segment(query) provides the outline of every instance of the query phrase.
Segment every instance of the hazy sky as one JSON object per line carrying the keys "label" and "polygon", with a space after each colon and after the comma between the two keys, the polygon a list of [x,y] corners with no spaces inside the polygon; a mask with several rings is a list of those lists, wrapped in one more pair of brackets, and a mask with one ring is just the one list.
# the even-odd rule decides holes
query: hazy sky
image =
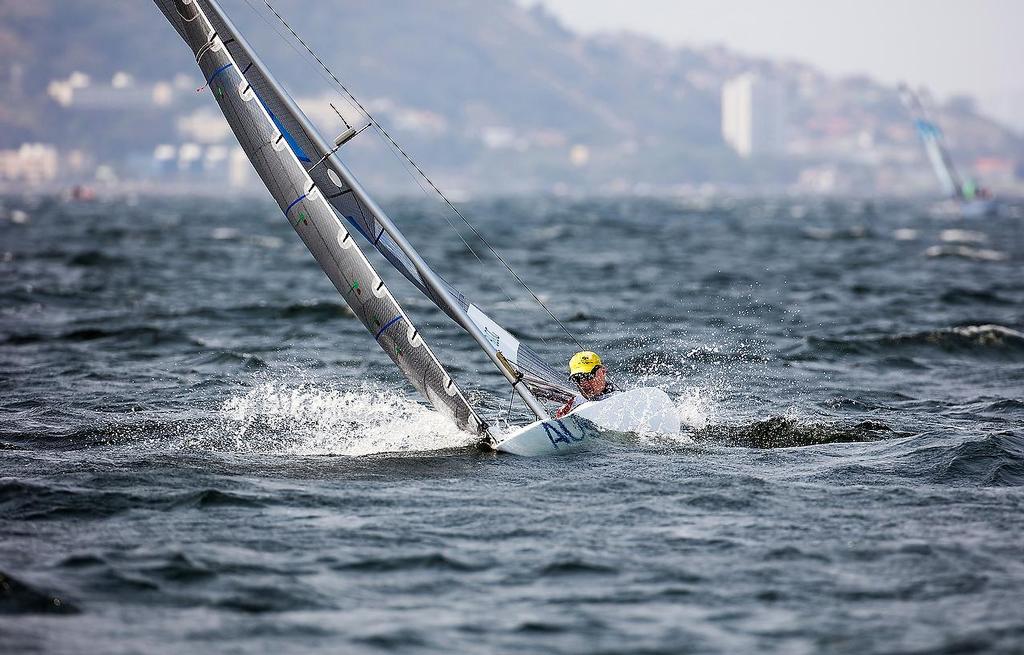
{"label": "hazy sky", "polygon": [[[830,73],[865,73],[887,84],[905,80],[915,85],[926,85],[940,98],[956,93],[966,93],[975,97],[984,111],[1024,131],[1024,0],[539,0],[573,30],[588,32],[629,29],[675,45],[721,44],[744,53],[796,59],[813,64]],[[520,0],[525,5],[536,4],[537,0]]]}

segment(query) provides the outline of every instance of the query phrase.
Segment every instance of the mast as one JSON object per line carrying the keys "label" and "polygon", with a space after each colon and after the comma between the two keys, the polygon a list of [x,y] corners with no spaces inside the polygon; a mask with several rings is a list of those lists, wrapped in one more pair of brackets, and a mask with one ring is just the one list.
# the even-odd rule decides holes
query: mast
{"label": "mast", "polygon": [[943,165],[955,189],[954,193],[958,198],[963,199],[964,195],[964,185],[962,179],[957,170],[950,153],[946,146],[944,136],[937,124],[931,117],[923,102],[918,97],[918,103],[921,109],[922,115],[928,123],[934,127],[935,133],[935,142]]}
{"label": "mast", "polygon": [[306,153],[314,151],[311,142],[297,143],[282,123],[292,119],[281,115],[287,109],[268,97],[277,114],[259,96],[259,90],[252,84],[263,77],[249,62],[242,63],[234,56],[247,54],[231,47],[237,43],[226,27],[197,0],[155,0],[155,3],[190,48],[214,98],[238,142],[293,229],[364,327],[407,379],[438,410],[451,417],[460,428],[487,435],[487,428],[456,384],[358,246],[302,163],[309,160]]}
{"label": "mast", "polygon": [[326,157],[324,164],[334,171],[360,201],[373,213],[383,229],[395,242],[412,263],[420,277],[435,297],[443,302],[444,308],[474,340],[508,381],[538,419],[548,419],[549,415],[544,407],[523,382],[523,377],[490,342],[448,290],[447,286],[426,263],[384,211],[366,191],[337,155],[338,148],[332,148],[323,139],[319,132],[294,101],[271,74],[245,39],[226,15],[216,0],[206,0],[207,5],[223,24],[227,26],[238,45],[245,53],[292,113],[304,131],[318,149],[320,157]]}
{"label": "mast", "polygon": [[900,97],[905,107],[909,112],[925,148],[928,158],[941,185],[947,193],[955,198],[963,198],[963,185],[950,155],[945,146],[941,130],[930,117],[920,97],[904,84],[899,87]]}

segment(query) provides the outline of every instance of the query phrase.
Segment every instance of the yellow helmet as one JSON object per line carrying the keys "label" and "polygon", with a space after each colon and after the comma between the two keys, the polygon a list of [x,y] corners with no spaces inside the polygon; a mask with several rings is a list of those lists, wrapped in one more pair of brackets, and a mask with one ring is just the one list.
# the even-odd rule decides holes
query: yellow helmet
{"label": "yellow helmet", "polygon": [[588,351],[579,352],[572,356],[569,362],[569,371],[570,377],[577,374],[589,374],[602,364],[602,360],[596,353]]}

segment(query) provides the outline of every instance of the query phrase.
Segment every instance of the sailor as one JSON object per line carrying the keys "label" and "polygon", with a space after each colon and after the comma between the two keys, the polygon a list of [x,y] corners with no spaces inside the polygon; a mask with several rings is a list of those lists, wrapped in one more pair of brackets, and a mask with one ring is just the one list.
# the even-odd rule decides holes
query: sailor
{"label": "sailor", "polygon": [[600,357],[595,352],[585,351],[574,354],[569,362],[570,379],[575,383],[581,392],[557,411],[553,417],[560,418],[586,402],[604,400],[616,391],[615,387],[606,379],[607,373]]}

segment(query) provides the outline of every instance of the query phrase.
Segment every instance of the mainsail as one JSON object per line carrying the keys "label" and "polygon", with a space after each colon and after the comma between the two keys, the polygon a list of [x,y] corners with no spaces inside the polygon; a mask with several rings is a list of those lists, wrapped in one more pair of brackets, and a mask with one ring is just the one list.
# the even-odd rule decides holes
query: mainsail
{"label": "mainsail", "polygon": [[[213,2],[209,16],[212,24],[220,35],[230,35],[224,42],[234,59],[245,68],[258,97],[277,122],[300,161],[315,163],[307,167],[310,177],[339,215],[390,262],[398,271],[457,323],[462,323],[456,312],[469,319],[516,370],[524,376],[523,381],[536,396],[563,403],[575,396],[575,391],[561,374],[549,365],[533,350],[520,342],[451,284],[435,273],[441,288],[434,290],[417,270],[415,265],[386,230],[375,208],[362,201],[342,180],[350,178],[351,174],[338,168],[339,162],[328,156],[334,149],[326,143],[296,104],[272,78],[245,39]],[[452,308],[442,295],[454,298],[458,307]],[[314,165],[325,157],[321,165]]]}
{"label": "mainsail", "polygon": [[404,276],[473,336],[539,418],[547,414],[533,395],[560,401],[573,396],[573,390],[561,375],[434,272],[422,260],[374,201],[370,198],[336,155],[341,139],[331,148],[286,92],[275,81],[214,0],[154,0],[195,54],[198,62],[228,122],[256,170],[312,254],[370,332],[418,390],[465,429],[483,431],[483,425],[466,400],[355,243],[350,227],[372,245]]}
{"label": "mainsail", "polygon": [[916,129],[925,147],[927,155],[935,173],[945,194],[956,199],[963,199],[964,195],[962,182],[945,145],[942,131],[929,117],[919,97],[907,85],[901,85],[899,90],[902,102],[910,113]]}
{"label": "mainsail", "polygon": [[252,73],[250,64],[237,62],[224,44],[231,38],[220,34],[196,0],[155,0],[158,6],[190,47],[226,119],[257,172],[306,246],[361,321],[413,385],[441,411],[449,415],[462,428],[478,433],[486,430],[483,421],[478,417],[453,379],[445,370],[356,244],[352,234],[339,222],[333,210],[302,164],[302,145],[282,121],[282,115],[258,96],[246,74]]}

